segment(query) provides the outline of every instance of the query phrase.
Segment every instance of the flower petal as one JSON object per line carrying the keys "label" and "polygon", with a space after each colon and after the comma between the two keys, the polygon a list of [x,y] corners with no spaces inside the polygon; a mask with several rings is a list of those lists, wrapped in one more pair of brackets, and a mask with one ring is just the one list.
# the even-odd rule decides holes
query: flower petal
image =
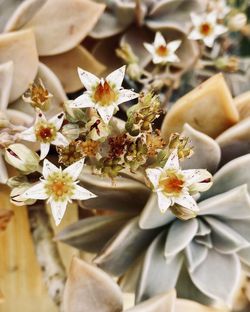
{"label": "flower petal", "polygon": [[46,180],[49,176],[51,174],[55,172],[57,172],[61,170],[58,168],[48,160],[46,158],[43,163],[43,175]]}
{"label": "flower petal", "polygon": [[195,183],[203,182],[203,181],[207,180],[211,181],[212,177],[212,175],[205,169],[193,169],[195,170],[190,169],[188,170],[183,170],[182,173],[185,177],[187,184],[187,185],[191,185]]}
{"label": "flower petal", "polygon": [[71,165],[62,171],[69,174],[73,179],[74,180],[76,180],[79,176],[82,170],[84,165],[84,161],[85,159],[83,158],[76,162]]}
{"label": "flower petal", "polygon": [[170,197],[165,196],[161,191],[157,191],[158,203],[159,208],[161,212],[161,213],[165,213],[166,211],[173,203]]}
{"label": "flower petal", "polygon": [[179,160],[177,150],[176,148],[170,155],[164,167],[164,169],[170,169],[179,170]]}
{"label": "flower petal", "polygon": [[55,221],[56,226],[59,225],[65,213],[68,202],[66,201],[58,201],[50,200],[50,204],[53,217]]}
{"label": "flower petal", "polygon": [[132,100],[139,97],[139,94],[131,90],[127,89],[123,89],[119,91],[119,97],[116,103],[118,105],[125,102]]}
{"label": "flower petal", "polygon": [[43,182],[39,182],[39,183],[33,186],[26,191],[22,194],[22,197],[28,199],[35,199],[44,200],[48,198],[48,196],[45,191],[44,184]]}
{"label": "flower petal", "polygon": [[50,144],[48,143],[41,143],[40,148],[40,160],[44,159],[48,154],[50,148]]}
{"label": "flower petal", "polygon": [[193,12],[191,13],[190,14],[193,25],[198,27],[202,22],[202,17],[199,15]]}
{"label": "flower petal", "polygon": [[50,119],[49,122],[53,124],[56,128],[56,130],[59,130],[61,127],[63,123],[65,115],[64,112],[62,112],[58,114]]}
{"label": "flower petal", "polygon": [[154,43],[155,48],[158,48],[160,46],[166,46],[166,42],[163,36],[160,32],[157,32],[155,36]]}
{"label": "flower petal", "polygon": [[170,52],[175,52],[180,46],[182,42],[181,40],[176,40],[169,42],[167,45],[167,50],[172,51]]}
{"label": "flower petal", "polygon": [[75,189],[73,195],[72,194],[71,199],[85,200],[97,197],[96,195],[84,188],[78,185],[75,185]]}
{"label": "flower petal", "polygon": [[125,75],[126,67],[125,65],[117,69],[108,75],[105,80],[106,80],[109,84],[114,85],[118,90],[121,86]]}
{"label": "flower petal", "polygon": [[211,36],[207,37],[204,37],[203,40],[206,46],[211,47],[209,48],[213,47],[214,42],[215,40],[215,36]]}
{"label": "flower petal", "polygon": [[100,79],[91,73],[82,69],[78,67],[78,74],[81,81],[83,85],[87,90],[88,91],[92,91],[92,88],[97,85],[100,81]]}
{"label": "flower petal", "polygon": [[143,43],[143,44],[145,48],[150,54],[154,54],[155,53],[155,49],[153,45],[148,43]]}
{"label": "flower petal", "polygon": [[36,141],[36,137],[34,128],[33,126],[29,128],[21,133],[20,134],[20,138],[24,140],[34,142]]}
{"label": "flower petal", "polygon": [[160,177],[162,173],[162,169],[160,168],[149,168],[145,170],[147,171],[146,172],[147,176],[152,184],[154,188],[155,189],[159,188],[158,187]]}
{"label": "flower petal", "polygon": [[75,108],[83,108],[94,107],[95,103],[92,101],[91,97],[88,93],[84,93],[84,94],[78,97],[71,103],[70,102],[70,107]]}
{"label": "flower petal", "polygon": [[184,207],[193,211],[198,212],[199,210],[199,208],[196,202],[193,197],[187,194],[184,194],[184,195],[177,198],[175,198],[175,202],[180,205]]}
{"label": "flower petal", "polygon": [[35,124],[39,122],[46,122],[47,120],[43,112],[38,108],[36,110],[36,119]]}
{"label": "flower petal", "polygon": [[219,35],[223,34],[228,31],[228,28],[222,25],[216,25],[215,32],[215,33],[218,37]]}
{"label": "flower petal", "polygon": [[200,33],[197,29],[195,29],[188,35],[188,39],[193,40],[198,40],[202,38],[202,37]]}
{"label": "flower petal", "polygon": [[105,106],[100,106],[100,104],[97,108],[97,110],[99,114],[104,122],[104,123],[108,124],[114,113],[115,107],[113,105]]}
{"label": "flower petal", "polygon": [[58,146],[65,146],[69,145],[69,143],[65,136],[62,133],[58,132],[55,138],[51,143],[51,144]]}

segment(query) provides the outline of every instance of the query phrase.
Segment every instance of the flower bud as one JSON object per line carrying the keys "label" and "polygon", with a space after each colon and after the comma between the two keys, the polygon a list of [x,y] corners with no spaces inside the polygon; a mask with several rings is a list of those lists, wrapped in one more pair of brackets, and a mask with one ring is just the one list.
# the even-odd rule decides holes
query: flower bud
{"label": "flower bud", "polygon": [[15,176],[8,179],[7,184],[10,188],[13,188],[18,187],[22,185],[27,183],[28,181],[27,177],[23,175],[18,175],[20,176]]}
{"label": "flower bud", "polygon": [[228,22],[228,26],[229,30],[234,31],[240,31],[247,23],[247,18],[246,14],[242,13],[237,13],[229,18]]}
{"label": "flower bud", "polygon": [[32,186],[32,184],[27,183],[22,185],[21,185],[17,187],[13,188],[10,194],[10,199],[11,203],[12,203],[17,206],[30,205],[35,203],[36,201],[36,199],[27,199],[22,197],[22,194]]}
{"label": "flower bud", "polygon": [[11,165],[26,174],[28,174],[37,171],[39,168],[39,158],[38,154],[37,154],[28,148],[24,145],[19,143],[15,143],[8,146],[9,147],[5,149],[5,160]]}
{"label": "flower bud", "polygon": [[132,63],[128,65],[127,70],[127,74],[131,79],[136,81],[139,80],[142,74],[142,70],[141,69],[137,63]]}
{"label": "flower bud", "polygon": [[79,108],[71,108],[70,105],[73,101],[67,101],[63,104],[66,115],[66,119],[70,122],[76,122],[81,121],[86,122],[87,118],[86,116],[86,112]]}
{"label": "flower bud", "polygon": [[176,204],[170,207],[171,212],[179,219],[185,221],[196,217],[196,212],[193,211],[182,206]]}
{"label": "flower bud", "polygon": [[80,134],[80,130],[78,125],[76,124],[65,124],[67,125],[63,126],[62,130],[62,134],[67,138],[69,142],[76,140],[79,136]]}

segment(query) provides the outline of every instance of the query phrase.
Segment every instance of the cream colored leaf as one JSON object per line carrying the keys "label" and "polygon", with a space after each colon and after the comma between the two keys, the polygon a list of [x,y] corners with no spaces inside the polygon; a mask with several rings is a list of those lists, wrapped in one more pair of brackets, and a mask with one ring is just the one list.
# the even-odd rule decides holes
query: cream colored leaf
{"label": "cream colored leaf", "polygon": [[83,261],[75,257],[74,257],[71,264],[65,288],[63,301],[63,305],[65,312],[89,312],[93,311],[112,312],[122,312],[122,295],[121,291],[115,282],[104,272],[98,268]]}
{"label": "cream colored leaf", "polygon": [[33,31],[31,29],[27,29],[27,30],[8,33],[0,35],[0,63],[11,61],[14,63],[13,83],[10,95],[10,102],[12,102],[21,96],[25,92],[29,85],[34,79],[36,75],[38,67],[38,58],[35,39]]}
{"label": "cream colored leaf", "polygon": [[54,56],[41,57],[41,61],[44,63],[49,67],[50,67],[60,80],[63,86],[65,91],[68,93],[77,91],[83,87],[81,82],[77,73],[77,66],[92,73],[97,76],[98,76],[105,70],[105,66],[99,62],[82,46],[78,45],[78,46],[67,52]]}
{"label": "cream colored leaf", "polygon": [[25,28],[33,28],[36,37],[39,55],[43,55],[43,56],[59,54],[70,50],[83,40],[94,26],[101,15],[106,5],[95,3],[89,0],[54,0],[52,1],[47,1],[46,3],[24,27]]}
{"label": "cream colored leaf", "polygon": [[195,129],[208,135],[214,138],[216,137],[225,130],[239,121],[239,114],[234,104],[231,94],[227,85],[226,84],[222,74],[217,74],[212,77],[181,98],[175,103],[166,116],[163,122],[162,129],[162,133],[163,137],[168,138],[172,132],[180,132],[184,124],[187,123]]}
{"label": "cream colored leaf", "polygon": [[13,76],[13,62],[11,61],[5,63],[0,65],[0,110],[3,111],[7,108],[9,100],[9,97],[11,89]]}

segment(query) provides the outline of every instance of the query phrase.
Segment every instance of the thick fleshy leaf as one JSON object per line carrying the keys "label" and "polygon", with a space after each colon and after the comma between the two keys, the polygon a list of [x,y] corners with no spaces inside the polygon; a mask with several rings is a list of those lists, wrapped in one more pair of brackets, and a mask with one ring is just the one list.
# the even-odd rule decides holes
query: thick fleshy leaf
{"label": "thick fleshy leaf", "polygon": [[0,65],[0,111],[4,112],[3,111],[7,108],[9,102],[9,98],[12,84],[13,76],[13,63],[14,62],[10,61]]}
{"label": "thick fleshy leaf", "polygon": [[164,247],[166,238],[166,233],[164,230],[152,243],[149,247],[146,253],[143,265],[141,276],[138,285],[136,293],[136,302],[140,302],[160,293],[167,291],[169,291],[174,288],[178,278],[183,261],[183,255],[180,253],[174,257],[166,259],[164,255]]}
{"label": "thick fleshy leaf", "polygon": [[223,301],[230,305],[234,293],[238,284],[240,277],[240,263],[238,258],[235,254],[229,255],[230,254],[225,255],[218,252],[213,249],[210,249],[206,258],[193,272],[190,272],[190,276],[194,284],[204,293],[208,296],[217,300]]}
{"label": "thick fleshy leaf", "polygon": [[[109,8],[104,12],[94,28],[90,33],[90,37],[97,39],[101,39],[113,36],[120,33],[132,23],[135,17],[135,3],[127,1],[118,1],[120,2],[111,3],[111,8]],[[114,10],[112,13],[112,8]],[[107,1],[107,5],[109,4]]]}
{"label": "thick fleshy leaf", "polygon": [[182,169],[188,169],[203,168],[208,170],[209,172],[214,173],[217,168],[220,161],[221,153],[219,145],[212,138],[201,132],[196,130],[186,123],[183,128],[182,136],[188,137],[190,139],[192,148],[194,152],[191,158],[185,159],[182,163]]}
{"label": "thick fleshy leaf", "polygon": [[157,194],[152,192],[140,216],[139,222],[139,226],[143,229],[151,229],[163,226],[169,224],[175,217],[168,209],[165,213],[161,213],[159,209],[158,204]]}
{"label": "thick fleshy leaf", "polygon": [[108,216],[99,216],[86,218],[76,222],[63,229],[59,234],[58,233],[55,239],[82,250],[94,253],[100,251],[111,237],[129,220],[130,216],[122,214],[124,215]]}
{"label": "thick fleshy leaf", "polygon": [[247,185],[242,185],[226,192],[212,197],[200,202],[199,205],[200,210],[197,215],[204,216],[217,216],[226,220],[230,219],[235,220],[243,220],[250,217],[250,198],[247,189]]}
{"label": "thick fleshy leaf", "polygon": [[[11,210],[0,208],[0,232],[5,230],[8,224],[11,220],[14,215],[14,212]],[[0,294],[0,303],[1,301],[1,292]]]}
{"label": "thick fleshy leaf", "polygon": [[166,116],[162,125],[162,136],[168,138],[172,132],[181,132],[183,125],[187,123],[194,128],[212,137],[216,137],[226,129],[236,123],[239,119],[239,115],[234,103],[228,87],[221,73],[212,77],[179,99],[172,108],[171,108]]}
{"label": "thick fleshy leaf", "polygon": [[128,269],[125,273],[125,274],[120,277],[119,280],[119,285],[124,293],[134,293],[139,279],[140,277],[141,269],[144,257],[144,254],[142,254],[142,255],[138,257]]}
{"label": "thick fleshy leaf", "polygon": [[17,8],[8,21],[4,29],[5,32],[8,32],[20,29],[21,28],[33,17],[48,0],[27,0],[22,2],[21,2]]}
{"label": "thick fleshy leaf", "polygon": [[171,226],[168,232],[166,242],[165,249],[164,253],[166,258],[169,257],[173,256],[182,251],[192,240],[196,234],[198,229],[198,222],[195,218],[190,220],[185,221],[179,220],[175,220]]}
{"label": "thick fleshy leaf", "polygon": [[231,160],[243,155],[250,153],[250,117],[248,117],[227,130],[220,135],[216,140],[220,147],[222,152],[221,163],[221,165],[223,165]]}
{"label": "thick fleshy leaf", "polygon": [[[33,28],[35,33],[39,55],[53,55],[62,53],[68,51],[80,43],[94,26],[98,19],[101,15],[105,7],[103,4],[99,4],[88,0],[55,0],[51,1],[47,1],[33,17],[23,28]],[[44,21],[49,21],[49,23],[45,23]]]}
{"label": "thick fleshy leaf", "polygon": [[26,114],[20,111],[12,109],[8,109],[6,112],[6,114],[11,123],[18,125],[22,125],[26,127],[28,127],[33,123],[34,119],[34,118],[29,115]]}
{"label": "thick fleshy leaf", "polygon": [[7,182],[8,178],[8,174],[7,169],[5,165],[4,159],[1,153],[0,155],[0,183],[6,184],[5,183]]}
{"label": "thick fleshy leaf", "polygon": [[250,91],[248,91],[241,94],[234,98],[234,102],[237,109],[239,111],[240,119],[241,120],[246,119],[244,118],[250,117]]}
{"label": "thick fleshy leaf", "polygon": [[239,157],[231,161],[225,165],[214,175],[213,180],[213,184],[211,188],[207,191],[202,194],[200,200],[202,200],[210,197],[227,191],[241,185],[246,184],[248,185],[248,190],[250,190],[250,176],[247,169],[250,165],[250,154],[243,156]]}
{"label": "thick fleshy leaf", "polygon": [[190,272],[191,272],[204,261],[207,256],[208,252],[208,248],[205,246],[198,243],[194,241],[193,241],[188,244],[185,250],[186,259],[188,268]]}
{"label": "thick fleshy leaf", "polygon": [[105,70],[105,66],[99,62],[82,46],[79,45],[69,51],[55,56],[42,57],[41,60],[44,63],[50,68],[51,68],[60,80],[64,88],[65,92],[69,93],[77,91],[83,88],[83,86],[79,78],[77,71],[77,66],[92,73],[98,76]]}
{"label": "thick fleshy leaf", "polygon": [[243,248],[250,247],[250,242],[243,237],[237,232],[231,228],[224,222],[212,217],[205,217],[204,219],[210,226],[212,230],[211,235],[213,247],[219,252],[227,254],[230,253],[234,253],[238,251]]}
{"label": "thick fleshy leaf", "polygon": [[38,56],[37,54],[35,37],[33,32],[31,29],[27,29],[27,30],[9,33],[3,34],[0,35],[0,63],[4,63],[9,61],[13,61],[14,67],[13,80],[13,84],[11,89],[10,98],[10,102],[14,101],[19,97],[25,92],[29,85],[34,79],[36,75],[38,67]]}
{"label": "thick fleshy leaf", "polygon": [[152,297],[154,298],[149,299],[134,307],[128,310],[125,311],[128,312],[175,312],[176,298],[176,294],[175,290],[172,290],[172,291],[162,294]]}
{"label": "thick fleshy leaf", "polygon": [[72,260],[65,288],[63,300],[63,307],[65,312],[89,312],[94,311],[111,312],[121,312],[123,304],[122,301],[122,293],[117,285],[107,274],[96,267],[85,262],[75,257]]}
{"label": "thick fleshy leaf", "polygon": [[241,260],[245,265],[250,266],[250,248],[248,247],[249,248],[245,248],[241,250],[237,253],[239,256]]}
{"label": "thick fleshy leaf", "polygon": [[138,222],[138,218],[134,218],[122,228],[120,232],[114,237],[110,243],[109,242],[103,251],[97,256],[94,262],[103,269],[115,275],[119,275],[123,274],[136,259],[148,246],[160,230],[143,230],[139,228]]}
{"label": "thick fleshy leaf", "polygon": [[197,302],[184,299],[178,299],[176,302],[175,308],[175,312],[215,312],[228,312],[228,310],[223,308],[218,309],[216,308],[205,306],[198,303]]}

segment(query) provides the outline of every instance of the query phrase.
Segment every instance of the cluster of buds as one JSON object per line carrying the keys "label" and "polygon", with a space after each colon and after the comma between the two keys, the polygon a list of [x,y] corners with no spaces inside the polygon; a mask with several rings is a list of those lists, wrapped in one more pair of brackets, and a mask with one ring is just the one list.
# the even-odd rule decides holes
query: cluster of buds
{"label": "cluster of buds", "polygon": [[149,92],[145,94],[141,93],[138,104],[131,107],[127,112],[128,118],[126,124],[126,129],[131,136],[137,136],[141,133],[152,132],[152,125],[155,120],[159,117],[161,112],[160,107],[160,102],[157,96],[153,95],[153,93]]}

